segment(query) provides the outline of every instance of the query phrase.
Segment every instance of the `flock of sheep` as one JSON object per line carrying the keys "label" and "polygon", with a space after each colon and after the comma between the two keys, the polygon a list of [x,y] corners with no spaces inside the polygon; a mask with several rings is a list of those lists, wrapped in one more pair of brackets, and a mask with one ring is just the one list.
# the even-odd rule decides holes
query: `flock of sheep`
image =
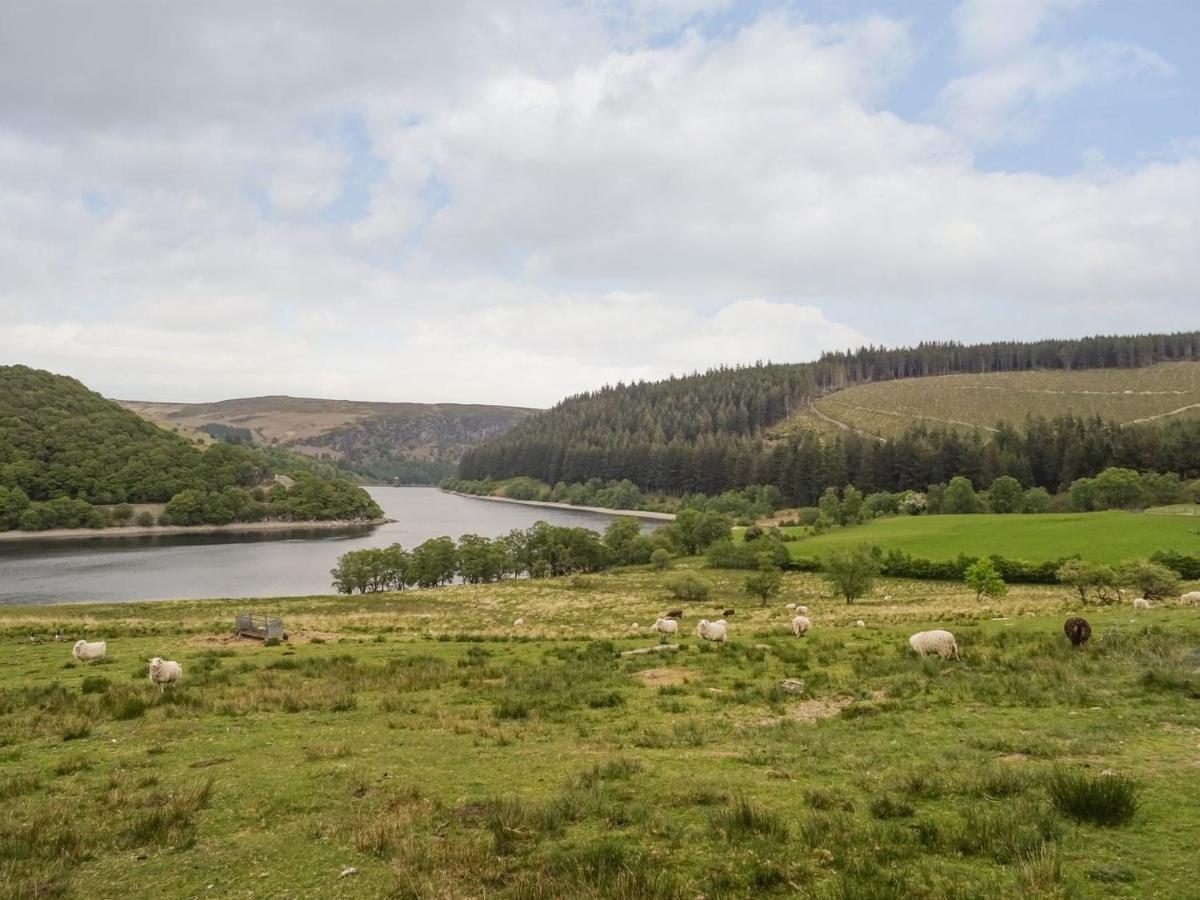
{"label": "flock of sheep", "polygon": [[[168,685],[178,684],[182,678],[182,666],[176,661],[155,657],[148,661],[148,672],[149,680],[160,687],[160,693]],[[72,654],[77,660],[86,663],[106,657],[107,645],[105,641],[90,642],[81,639],[74,644]]]}
{"label": "flock of sheep", "polygon": [[[960,659],[959,650],[954,634],[942,628],[914,633],[908,640],[909,647],[920,656],[935,654],[944,659]],[[724,619],[713,621],[701,618],[696,629],[696,636],[715,643],[724,643],[729,633],[728,622]],[[1074,646],[1080,646],[1090,638],[1092,627],[1081,617],[1071,617],[1064,623],[1064,632]],[[678,620],[683,617],[683,610],[672,610],[657,618],[651,627],[652,631],[664,638],[679,634]],[[799,638],[812,630],[812,622],[806,614],[808,610],[806,606],[788,602],[785,608],[796,613],[791,622],[792,633]],[[1180,599],[1184,604],[1200,604],[1200,591],[1194,591],[1183,595]],[[1133,600],[1134,611],[1150,610],[1151,602],[1143,596]],[[634,622],[628,629],[635,634],[640,631],[640,626]],[[865,628],[865,622],[860,619],[855,622],[856,627]],[[726,610],[725,615],[732,615],[734,610]],[[884,601],[892,600],[889,595]]]}

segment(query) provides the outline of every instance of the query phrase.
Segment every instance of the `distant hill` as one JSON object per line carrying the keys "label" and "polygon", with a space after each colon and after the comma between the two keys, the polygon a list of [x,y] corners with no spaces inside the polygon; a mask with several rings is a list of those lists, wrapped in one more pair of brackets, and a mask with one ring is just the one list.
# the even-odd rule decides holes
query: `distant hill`
{"label": "distant hill", "polygon": [[197,404],[120,401],[123,406],[158,424],[236,441],[248,435],[254,443],[284,449],[333,462],[375,480],[434,483],[453,471],[466,450],[503,434],[537,410],[517,407],[453,404],[392,403],[267,396]]}
{"label": "distant hill", "polygon": [[1051,370],[946,375],[860,384],[826,394],[800,413],[770,429],[778,437],[799,429],[814,429],[825,432],[843,428],[888,438],[895,438],[914,425],[944,426],[964,430],[994,432],[999,423],[1021,423],[1029,416],[1049,418],[1067,415],[1088,419],[1095,417],[1122,424],[1200,417],[1200,362],[1178,362],[1133,369]]}
{"label": "distant hill", "polygon": [[[810,504],[824,487],[853,483],[865,490],[911,490],[962,473],[983,484],[1004,473],[1051,490],[1109,464],[1190,474],[1200,468],[1200,449],[1195,444],[1200,382],[1200,331],[1166,335],[1099,336],[1081,339],[980,344],[928,343],[909,348],[866,347],[854,352],[826,354],[813,363],[756,365],[628,385],[620,384],[570,398],[463,455],[459,478],[475,482],[527,476],[548,484],[627,479],[643,491],[715,493],[752,484],[778,485],[790,502]],[[1017,433],[993,434],[1001,421]]]}
{"label": "distant hill", "polygon": [[[122,524],[130,504],[166,504],[165,519],[179,525],[220,524],[234,521],[344,519],[374,518],[381,512],[363,489],[332,476],[328,466],[226,443],[204,446],[161,428],[91,390],[73,378],[23,366],[0,366],[0,530],[19,528],[29,530]],[[275,484],[271,478],[280,468],[295,476],[291,488]],[[114,504],[124,507],[119,513],[106,508]]]}

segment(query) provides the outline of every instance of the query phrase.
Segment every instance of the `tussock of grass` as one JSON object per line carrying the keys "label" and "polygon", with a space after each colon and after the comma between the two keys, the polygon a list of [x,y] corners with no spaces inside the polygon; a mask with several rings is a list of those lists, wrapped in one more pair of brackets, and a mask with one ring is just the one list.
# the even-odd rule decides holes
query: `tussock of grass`
{"label": "tussock of grass", "polygon": [[156,794],[146,799],[145,807],[137,811],[124,833],[128,846],[141,846],[149,844],[177,848],[189,847],[194,839],[194,821],[197,814],[209,804],[213,791],[212,778],[166,795]]}
{"label": "tussock of grass", "polygon": [[1047,791],[1054,806],[1063,813],[1078,821],[1111,827],[1126,824],[1132,820],[1139,807],[1137,784],[1131,779],[1122,775],[1093,775],[1085,772],[1058,767],[1052,773],[1047,782]]}
{"label": "tussock of grass", "polygon": [[727,840],[735,841],[757,836],[775,840],[786,840],[790,834],[786,824],[778,814],[746,798],[737,798],[730,802],[723,808],[716,811],[710,816],[710,823],[715,832]]}

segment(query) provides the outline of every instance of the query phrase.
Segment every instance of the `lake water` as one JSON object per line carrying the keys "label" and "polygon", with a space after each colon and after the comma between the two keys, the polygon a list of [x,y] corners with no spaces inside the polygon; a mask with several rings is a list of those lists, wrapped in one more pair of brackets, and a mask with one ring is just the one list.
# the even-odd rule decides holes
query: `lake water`
{"label": "lake water", "polygon": [[[269,534],[170,535],[129,538],[98,538],[0,543],[0,604],[212,598],[291,596],[331,593],[330,574],[338,556],[350,550],[400,543],[407,548],[443,534],[456,538],[469,532],[493,538],[543,519],[553,524],[603,529],[613,517],[593,512],[525,506],[456,496],[428,487],[369,487],[369,491],[393,523],[335,531],[292,531]],[[647,522],[647,530],[659,523]]]}

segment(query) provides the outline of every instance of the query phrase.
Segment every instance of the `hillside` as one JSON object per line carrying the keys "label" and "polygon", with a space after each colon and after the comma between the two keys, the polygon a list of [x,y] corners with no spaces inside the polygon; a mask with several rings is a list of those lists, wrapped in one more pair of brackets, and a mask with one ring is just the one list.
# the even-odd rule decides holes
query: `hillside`
{"label": "hillside", "polygon": [[[1200,331],[1181,334],[1097,337],[1076,340],[974,345],[928,344],[902,349],[864,348],[854,353],[828,354],[813,363],[724,369],[660,382],[613,386],[571,398],[464,455],[459,477],[476,481],[528,476],[548,484],[627,479],[645,491],[714,493],[755,483],[777,485],[790,503],[811,504],[825,487],[854,483],[865,491],[919,489],[957,474],[966,474],[981,486],[1003,474],[1052,491],[1110,465],[1189,474],[1200,468],[1199,434]],[[1011,427],[992,433],[1001,420]]]}
{"label": "hillside", "polygon": [[175,525],[211,524],[279,518],[311,520],[378,516],[378,508],[361,489],[343,481],[289,469],[298,481],[289,489],[270,483],[275,470],[268,457],[250,448],[221,443],[204,448],[151,423],[94,392],[75,379],[22,366],[0,366],[0,529],[39,530],[113,524],[113,514],[102,506],[166,502],[168,516]]}
{"label": "hillside", "polygon": [[784,434],[796,428],[835,428],[842,426],[892,439],[916,424],[994,431],[999,422],[1019,423],[1029,416],[1048,418],[1067,415],[1086,419],[1096,417],[1116,423],[1135,423],[1200,416],[1200,363],[1196,362],[1163,363],[1139,369],[1055,370],[934,376],[856,385],[832,393],[814,402],[815,409],[781,423],[775,430]]}
{"label": "hillside", "polygon": [[316,458],[333,461],[373,479],[432,482],[449,473],[468,448],[501,435],[535,411],[527,408],[478,405],[368,402],[269,396],[193,404],[120,401],[123,406],[161,425],[221,436],[225,428],[258,444],[282,448]]}

